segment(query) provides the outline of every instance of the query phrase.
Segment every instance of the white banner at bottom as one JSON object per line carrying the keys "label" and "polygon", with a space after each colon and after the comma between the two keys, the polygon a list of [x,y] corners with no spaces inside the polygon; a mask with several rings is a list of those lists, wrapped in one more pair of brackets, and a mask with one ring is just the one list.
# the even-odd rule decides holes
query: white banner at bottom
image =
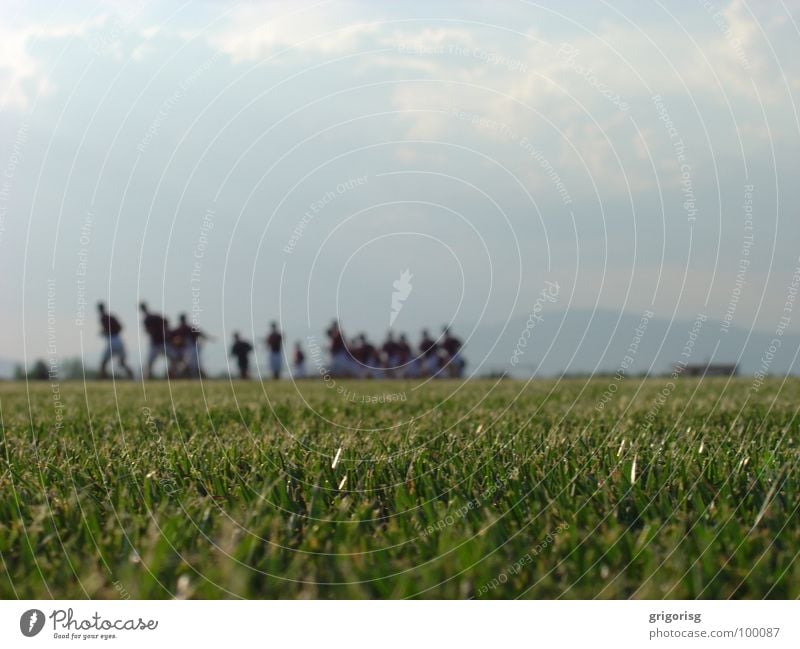
{"label": "white banner at bottom", "polygon": [[678,646],[800,648],[800,602],[790,601],[442,601],[63,601],[0,601],[0,647],[91,646],[131,647],[156,646],[249,646],[278,647],[373,648],[525,646],[568,642],[572,646],[606,647]]}

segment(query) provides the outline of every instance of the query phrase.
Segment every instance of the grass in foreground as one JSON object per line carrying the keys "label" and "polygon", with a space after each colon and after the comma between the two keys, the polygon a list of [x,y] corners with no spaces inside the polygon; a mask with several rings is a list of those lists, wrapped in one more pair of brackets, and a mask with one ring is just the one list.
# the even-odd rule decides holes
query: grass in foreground
{"label": "grass in foreground", "polygon": [[800,597],[800,482],[798,478],[798,381],[768,383],[752,394],[746,380],[682,380],[669,392],[666,380],[626,381],[599,411],[608,378],[587,382],[438,382],[417,388],[407,383],[345,382],[330,390],[320,382],[273,384],[212,382],[195,384],[61,384],[55,397],[52,385],[0,384],[0,596],[5,598],[334,597],[725,598]]}

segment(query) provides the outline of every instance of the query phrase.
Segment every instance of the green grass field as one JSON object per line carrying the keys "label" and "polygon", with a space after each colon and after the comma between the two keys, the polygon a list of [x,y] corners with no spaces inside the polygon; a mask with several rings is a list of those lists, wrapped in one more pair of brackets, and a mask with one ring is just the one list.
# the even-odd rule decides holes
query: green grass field
{"label": "green grass field", "polygon": [[[389,598],[793,598],[800,597],[800,486],[798,461],[800,382],[768,381],[754,394],[747,380],[679,380],[670,392],[666,380],[626,379],[598,411],[610,378],[589,381],[433,383],[419,388],[405,383],[344,382],[342,394],[318,382],[272,384],[180,383],[61,384],[56,394],[49,384],[0,383],[2,426],[0,461],[0,593],[1,597]],[[370,399],[392,391],[395,399]]]}

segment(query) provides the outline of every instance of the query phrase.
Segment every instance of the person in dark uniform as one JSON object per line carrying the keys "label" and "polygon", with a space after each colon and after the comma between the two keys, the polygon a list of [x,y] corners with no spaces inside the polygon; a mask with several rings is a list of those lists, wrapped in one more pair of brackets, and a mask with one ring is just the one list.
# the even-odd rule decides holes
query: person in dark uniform
{"label": "person in dark uniform", "polygon": [[352,355],[358,363],[358,375],[363,378],[373,378],[377,375],[379,362],[376,349],[368,339],[365,333],[361,333],[355,343],[355,349],[353,350]]}
{"label": "person in dark uniform", "polygon": [[428,376],[435,375],[439,368],[438,347],[436,341],[431,338],[427,330],[423,330],[422,337],[419,347],[419,351],[421,355],[420,359],[422,368],[422,374]]}
{"label": "person in dark uniform", "polygon": [[293,363],[293,377],[299,379],[305,378],[305,355],[299,341],[295,343]]}
{"label": "person in dark uniform", "polygon": [[398,360],[399,374],[404,377],[409,376],[413,376],[415,372],[415,364],[412,360],[412,350],[405,334],[400,334],[397,345],[398,347]]}
{"label": "person in dark uniform", "polygon": [[171,332],[170,338],[176,350],[176,356],[179,360],[177,371],[177,376],[187,376],[191,378],[199,378],[205,375],[202,369],[200,352],[201,342],[212,338],[197,327],[188,323],[186,314],[180,314],[179,319],[179,326]]}
{"label": "person in dark uniform", "polygon": [[240,374],[240,377],[243,381],[249,379],[249,359],[250,353],[254,350],[251,343],[241,338],[238,332],[233,332],[233,343],[231,350],[230,355],[236,359]]}
{"label": "person in dark uniform", "polygon": [[266,337],[266,345],[268,349],[269,359],[269,365],[274,379],[279,380],[283,364],[283,357],[282,353],[283,341],[283,337],[276,322],[272,322],[270,334]]}
{"label": "person in dark uniform", "polygon": [[352,369],[354,365],[352,358],[348,351],[344,336],[340,328],[338,321],[334,320],[331,326],[326,332],[329,342],[329,350],[331,358],[331,363],[330,371],[333,376],[340,377],[349,376],[353,374]]}
{"label": "person in dark uniform", "polygon": [[443,329],[443,341],[441,346],[446,355],[445,366],[448,370],[450,376],[456,378],[461,378],[463,374],[465,363],[461,355],[463,344],[460,339],[451,334],[449,327],[445,326]]}
{"label": "person in dark uniform", "polygon": [[173,353],[168,341],[169,327],[168,321],[161,315],[149,311],[146,302],[140,303],[140,309],[143,315],[143,326],[149,338],[150,342],[145,375],[148,379],[153,378],[153,366],[159,357],[163,355],[169,364],[170,357]]}
{"label": "person in dark uniform", "polygon": [[386,371],[386,376],[395,377],[397,369],[401,364],[399,360],[400,348],[399,343],[395,341],[393,332],[390,330],[385,341],[382,346],[383,358],[383,365]]}
{"label": "person in dark uniform", "polygon": [[99,318],[101,330],[100,334],[104,338],[106,345],[101,361],[99,372],[101,378],[107,378],[107,366],[109,361],[114,357],[118,358],[121,366],[129,378],[133,379],[133,373],[126,363],[126,353],[124,345],[120,335],[122,330],[122,326],[116,316],[106,311],[105,304],[101,301],[98,305]]}

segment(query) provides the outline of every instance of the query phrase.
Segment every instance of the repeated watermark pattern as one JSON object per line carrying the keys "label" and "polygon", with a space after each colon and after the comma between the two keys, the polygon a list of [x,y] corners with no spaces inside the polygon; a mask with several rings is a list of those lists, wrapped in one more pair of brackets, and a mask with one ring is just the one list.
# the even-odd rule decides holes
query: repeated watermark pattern
{"label": "repeated watermark pattern", "polygon": [[[340,379],[345,378],[353,378],[352,371],[345,376],[335,376],[333,369],[325,363],[323,346],[316,336],[308,335],[305,339],[310,358],[315,368],[317,374],[322,380],[325,387],[346,401],[353,403],[367,404],[371,405],[398,402],[404,402],[408,400],[408,396],[405,390],[372,394],[364,393],[352,388],[350,383]],[[354,371],[356,367],[355,362],[349,359]]]}
{"label": "repeated watermark pattern", "polygon": [[751,66],[750,61],[744,49],[742,41],[734,32],[725,16],[724,11],[718,7],[715,3],[710,0],[698,0],[699,3],[711,17],[713,22],[726,39],[734,51],[740,64],[744,70],[750,70]]}
{"label": "repeated watermark pattern", "polygon": [[198,236],[193,252],[193,259],[190,277],[191,303],[191,311],[190,320],[193,326],[199,328],[203,309],[201,305],[202,281],[202,273],[203,263],[209,244],[209,238],[215,226],[215,219],[216,213],[214,203],[206,209],[201,221]]}
{"label": "repeated watermark pattern", "polygon": [[733,289],[720,326],[720,333],[727,334],[734,319],[737,307],[746,283],[747,272],[751,264],[751,249],[754,244],[753,211],[753,197],[754,187],[751,183],[745,186],[743,207],[744,219],[743,229],[744,231],[740,258],[738,262],[736,276]]}
{"label": "repeated watermark pattern", "polygon": [[786,289],[780,317],[774,330],[774,335],[762,353],[758,367],[754,374],[754,378],[750,388],[751,393],[758,392],[763,385],[764,381],[768,375],[773,362],[783,344],[784,335],[789,331],[800,285],[800,258],[798,258],[789,283]]}
{"label": "repeated watermark pattern", "polygon": [[615,91],[597,77],[592,68],[577,62],[578,57],[580,54],[580,49],[569,43],[561,43],[557,53],[561,58],[568,69],[583,77],[590,86],[594,88],[607,100],[622,111],[626,112],[630,110],[630,104],[623,100],[620,94]]}
{"label": "repeated watermark pattern", "polygon": [[561,523],[544,537],[541,541],[528,552],[499,572],[497,576],[488,582],[479,587],[475,592],[475,596],[478,597],[488,594],[507,583],[509,579],[521,573],[525,567],[532,564],[536,558],[549,548],[555,542],[559,535],[570,528],[569,524],[565,523]]}
{"label": "repeated watermark pattern", "polygon": [[613,376],[612,380],[608,385],[595,406],[595,410],[602,411],[611,400],[618,389],[620,383],[625,379],[628,371],[633,365],[641,343],[647,330],[649,322],[654,316],[654,312],[648,309],[644,311],[637,325],[634,330],[634,334],[623,358],[620,362]]}
{"label": "repeated watermark pattern", "polygon": [[178,86],[168,98],[164,100],[145,133],[136,146],[136,150],[141,154],[145,153],[159,133],[170,112],[183,100],[187,93],[215,64],[222,54],[217,52],[196,68],[180,82]]}
{"label": "repeated watermark pattern", "polygon": [[416,56],[447,56],[470,60],[504,68],[508,71],[526,73],[528,69],[528,65],[518,58],[511,58],[499,52],[486,50],[478,47],[470,47],[454,43],[441,43],[433,45],[427,45],[421,42],[401,42],[397,48],[398,53]]}
{"label": "repeated watermark pattern", "polygon": [[355,189],[364,185],[368,182],[368,175],[363,175],[343,181],[337,184],[335,188],[327,191],[317,199],[311,202],[301,218],[294,227],[290,236],[283,248],[283,252],[287,255],[292,255],[297,245],[302,238],[309,224],[321,214],[324,208],[339,197]]}
{"label": "repeated watermark pattern", "polygon": [[91,242],[92,233],[94,221],[94,214],[90,209],[84,217],[79,234],[79,248],[76,254],[77,258],[77,266],[75,271],[76,295],[76,305],[74,321],[75,326],[79,327],[83,327],[85,323],[87,311],[89,307],[89,298],[87,294],[87,288],[86,284],[89,266],[89,249]]}
{"label": "repeated watermark pattern", "polygon": [[[798,324],[794,314],[800,283],[787,155],[796,139],[789,91],[797,75],[787,40],[772,48],[775,30],[793,31],[789,14],[748,3],[706,0],[630,13],[600,5],[564,16],[529,3],[510,13],[498,3],[468,10],[452,1],[436,19],[399,4],[389,20],[382,7],[364,4],[358,18],[320,2],[296,15],[275,16],[257,3],[145,14],[145,0],[132,0],[127,10],[70,8],[70,24],[52,24],[26,13],[11,41],[19,63],[10,79],[28,100],[4,103],[0,171],[0,265],[5,273],[0,360],[0,511],[4,511],[0,595],[22,602],[36,598],[120,599],[133,612],[138,598],[681,598],[797,598],[794,569],[796,424]],[[170,625],[146,618],[117,619],[98,608],[23,604],[13,613],[11,632],[73,642],[135,637],[145,642]],[[192,381],[179,370],[186,330],[169,328],[181,313],[220,335],[203,346],[206,365]],[[130,382],[113,371],[128,348],[143,366],[142,344],[166,369],[164,380],[134,365]],[[681,607],[642,614],[644,628],[701,620]],[[266,344],[274,379],[250,370]],[[92,306],[103,297],[116,318],[98,321]],[[157,273],[163,243],[168,247],[168,277]],[[266,329],[280,322],[281,342]]]}
{"label": "repeated watermark pattern", "polygon": [[535,301],[526,321],[525,325],[517,341],[509,361],[512,366],[516,367],[525,353],[534,330],[540,323],[544,322],[544,317],[542,313],[547,303],[556,303],[560,290],[559,283],[546,280],[545,286],[540,292]]}
{"label": "repeated watermark pattern", "polygon": [[548,180],[555,189],[560,198],[562,205],[567,206],[573,204],[573,199],[565,182],[555,167],[539,148],[528,137],[520,135],[507,123],[489,118],[469,111],[452,107],[448,109],[448,114],[478,127],[492,131],[516,144],[522,150],[543,170]]}
{"label": "repeated watermark pattern", "polygon": [[24,120],[17,130],[12,145],[12,150],[0,177],[0,245],[3,244],[6,228],[6,224],[8,213],[8,202],[10,198],[14,183],[16,172],[21,159],[22,151],[28,139],[29,124]]}
{"label": "repeated watermark pattern", "polygon": [[668,111],[661,95],[657,94],[651,98],[657,111],[658,117],[662,123],[671,142],[675,159],[679,168],[680,179],[679,183],[681,189],[683,201],[682,205],[689,223],[694,223],[697,219],[698,209],[696,203],[691,165],[687,157],[686,145],[677,127]]}
{"label": "repeated watermark pattern", "polygon": [[415,519],[414,523],[421,540],[433,534],[438,533],[466,517],[471,511],[476,510],[492,502],[498,492],[505,487],[508,482],[518,478],[520,470],[519,466],[505,466],[503,475],[494,479],[489,486],[480,493],[478,497],[471,499],[453,512],[448,514],[432,523],[423,525]]}

